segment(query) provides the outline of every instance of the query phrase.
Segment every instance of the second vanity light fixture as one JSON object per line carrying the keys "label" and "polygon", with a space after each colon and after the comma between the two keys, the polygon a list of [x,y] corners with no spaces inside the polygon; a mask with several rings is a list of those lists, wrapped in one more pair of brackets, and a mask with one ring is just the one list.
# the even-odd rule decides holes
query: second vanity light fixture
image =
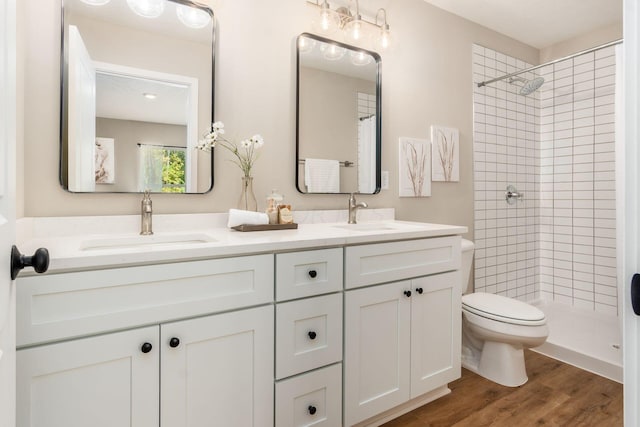
{"label": "second vanity light fixture", "polygon": [[346,7],[340,7],[334,10],[330,6],[327,0],[306,0],[307,2],[320,8],[320,14],[316,22],[314,22],[315,31],[323,35],[331,36],[339,30],[342,30],[345,41],[350,44],[360,46],[371,44],[377,52],[384,51],[390,48],[393,40],[387,21],[387,14],[385,9],[381,8],[377,11],[374,22],[363,19],[360,13],[359,6],[359,1],[355,0],[355,13],[351,12],[350,8]]}

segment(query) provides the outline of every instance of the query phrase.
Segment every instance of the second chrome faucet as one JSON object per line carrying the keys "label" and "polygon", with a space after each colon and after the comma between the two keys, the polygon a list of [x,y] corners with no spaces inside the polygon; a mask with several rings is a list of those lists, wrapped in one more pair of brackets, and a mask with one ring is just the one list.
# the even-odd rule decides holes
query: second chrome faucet
{"label": "second chrome faucet", "polygon": [[356,202],[355,193],[350,193],[349,201],[348,216],[348,224],[356,224],[356,218],[357,212],[359,208],[367,208],[368,205],[364,202]]}

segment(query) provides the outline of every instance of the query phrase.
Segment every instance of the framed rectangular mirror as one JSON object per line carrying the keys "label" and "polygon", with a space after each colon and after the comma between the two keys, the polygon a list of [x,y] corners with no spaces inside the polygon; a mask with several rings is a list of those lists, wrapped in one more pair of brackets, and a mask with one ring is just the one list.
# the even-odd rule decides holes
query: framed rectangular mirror
{"label": "framed rectangular mirror", "polygon": [[378,54],[304,32],[297,39],[297,108],[296,187],[302,193],[351,193],[374,194],[379,192],[381,180],[381,105],[380,58]]}
{"label": "framed rectangular mirror", "polygon": [[213,154],[195,149],[201,134],[208,130],[213,119],[214,17],[211,8],[185,0],[62,0],[62,20],[60,174],[61,186],[71,192],[140,192],[148,189],[153,192],[176,193],[206,193],[213,187]]}

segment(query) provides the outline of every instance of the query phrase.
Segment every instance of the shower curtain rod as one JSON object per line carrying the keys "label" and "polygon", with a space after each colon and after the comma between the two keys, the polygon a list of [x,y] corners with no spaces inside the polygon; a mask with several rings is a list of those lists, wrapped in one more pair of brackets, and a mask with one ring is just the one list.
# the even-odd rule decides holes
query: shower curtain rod
{"label": "shower curtain rod", "polygon": [[620,39],[578,52],[552,61],[525,69],[508,74],[501,77],[496,78],[478,83],[477,84],[478,87],[482,87],[497,81],[503,80],[526,72],[531,71],[566,60],[571,59],[578,56],[589,53],[612,46],[622,43],[624,39]]}

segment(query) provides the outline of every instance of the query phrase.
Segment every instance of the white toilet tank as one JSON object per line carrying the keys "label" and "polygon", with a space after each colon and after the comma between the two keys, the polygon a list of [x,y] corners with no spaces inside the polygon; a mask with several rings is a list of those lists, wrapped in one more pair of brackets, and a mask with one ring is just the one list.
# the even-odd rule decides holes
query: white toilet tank
{"label": "white toilet tank", "polygon": [[470,281],[470,274],[472,265],[474,250],[474,243],[466,239],[462,239],[461,246],[461,271],[462,283],[461,285],[462,293],[465,294],[473,292],[473,285]]}

